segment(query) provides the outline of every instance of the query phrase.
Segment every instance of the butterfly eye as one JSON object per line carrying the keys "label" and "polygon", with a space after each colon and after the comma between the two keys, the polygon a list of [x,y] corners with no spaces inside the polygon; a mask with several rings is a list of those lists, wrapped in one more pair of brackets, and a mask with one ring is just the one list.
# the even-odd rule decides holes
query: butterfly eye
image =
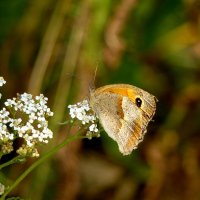
{"label": "butterfly eye", "polygon": [[141,107],[142,103],[142,100],[140,98],[136,98],[135,102],[136,102],[137,107]]}

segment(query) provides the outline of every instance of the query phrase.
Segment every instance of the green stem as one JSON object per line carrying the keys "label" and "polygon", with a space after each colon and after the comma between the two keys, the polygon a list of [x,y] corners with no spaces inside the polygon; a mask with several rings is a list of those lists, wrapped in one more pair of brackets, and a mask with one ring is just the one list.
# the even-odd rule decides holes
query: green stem
{"label": "green stem", "polygon": [[62,143],[58,145],[54,148],[51,150],[46,154],[41,157],[26,170],[19,176],[16,180],[8,189],[3,195],[0,199],[0,200],[4,200],[7,195],[24,179],[27,175],[39,165],[47,159],[57,152],[67,144],[77,139],[82,139],[87,137],[83,136],[79,135],[81,134],[77,134],[73,135],[65,139]]}
{"label": "green stem", "polygon": [[18,156],[16,157],[11,160],[0,165],[0,170],[3,168],[15,163],[19,162],[19,159],[23,157],[20,156]]}

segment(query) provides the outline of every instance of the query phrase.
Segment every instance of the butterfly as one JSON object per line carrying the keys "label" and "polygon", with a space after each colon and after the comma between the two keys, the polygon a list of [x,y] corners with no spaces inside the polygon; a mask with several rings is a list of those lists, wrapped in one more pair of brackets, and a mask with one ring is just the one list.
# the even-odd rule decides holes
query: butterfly
{"label": "butterfly", "polygon": [[152,119],[155,113],[156,109],[156,104],[157,100],[155,96],[135,86],[130,85],[126,84],[113,84],[104,86],[90,92],[90,105],[93,110],[98,117],[102,126],[107,133],[113,140],[117,142],[120,152],[124,155],[129,155],[132,151],[132,150],[137,148],[138,144],[142,141],[145,134],[147,130],[147,125]]}

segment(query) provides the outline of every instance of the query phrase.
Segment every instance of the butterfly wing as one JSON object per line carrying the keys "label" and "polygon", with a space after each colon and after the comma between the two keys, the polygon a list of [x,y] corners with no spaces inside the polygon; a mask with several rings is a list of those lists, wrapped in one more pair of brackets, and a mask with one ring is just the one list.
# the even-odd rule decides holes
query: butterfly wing
{"label": "butterfly wing", "polygon": [[[138,143],[141,142],[146,131],[146,128],[154,113],[156,110],[151,108],[151,103],[154,107],[154,101],[153,96],[146,92],[133,86],[127,85],[109,85],[101,88],[92,94],[91,95],[91,105],[94,111],[98,116],[103,127],[110,137],[117,142],[119,149],[122,154],[127,155],[131,153],[133,149],[137,148]],[[143,102],[141,109],[136,105],[135,100],[136,96],[140,96]],[[129,88],[129,91],[126,89]],[[150,100],[148,101],[144,99]]]}

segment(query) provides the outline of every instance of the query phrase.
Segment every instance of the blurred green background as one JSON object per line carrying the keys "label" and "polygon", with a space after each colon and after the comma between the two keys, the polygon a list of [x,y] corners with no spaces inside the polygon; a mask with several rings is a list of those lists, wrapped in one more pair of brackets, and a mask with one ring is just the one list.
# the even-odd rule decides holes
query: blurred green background
{"label": "blurred green background", "polygon": [[[54,133],[54,141],[39,152],[42,154],[64,138],[67,132],[64,126],[60,127],[59,122],[66,120],[68,104],[87,98],[89,89],[95,83],[96,87],[113,83],[126,83],[138,86],[150,92],[158,98],[157,111],[153,121],[149,124],[147,133],[143,142],[130,156],[123,157],[119,152],[116,144],[104,133],[101,138],[74,142],[55,155],[51,160],[41,165],[30,175],[12,192],[11,196],[20,196],[27,200],[72,200],[76,199],[89,200],[134,200],[180,200],[189,199],[196,200],[200,199],[200,64],[200,0],[151,0],[147,1],[127,0],[73,0],[33,0],[0,0],[0,75],[8,82],[1,90],[3,97],[1,102],[3,106],[3,100],[16,96],[16,93],[29,92],[35,95],[43,92],[49,99],[49,105],[55,113],[50,125]],[[23,165],[17,164],[4,171],[10,182],[17,178],[35,159],[31,159]],[[97,73],[94,82],[94,74],[97,67]]]}

